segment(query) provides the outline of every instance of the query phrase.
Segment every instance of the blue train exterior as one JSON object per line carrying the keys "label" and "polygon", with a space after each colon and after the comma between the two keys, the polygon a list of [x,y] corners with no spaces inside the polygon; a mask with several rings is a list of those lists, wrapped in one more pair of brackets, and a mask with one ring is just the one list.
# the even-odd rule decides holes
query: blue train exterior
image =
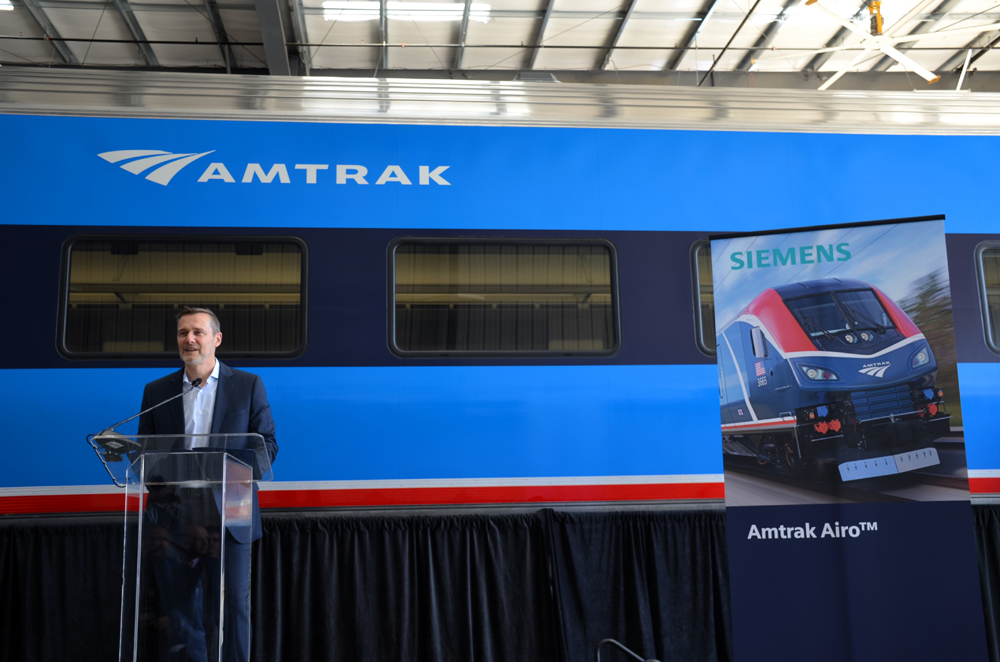
{"label": "blue train exterior", "polygon": [[[840,465],[842,478],[849,480],[920,468],[939,463],[932,441],[949,433],[949,418],[943,392],[934,385],[938,365],[926,338],[901,308],[877,288],[858,280],[829,278],[769,288],[756,297],[717,337],[720,377],[720,397],[724,448],[732,454],[754,454],[762,464],[796,468],[818,459],[833,459]],[[894,461],[896,455],[905,458],[905,463]]]}
{"label": "blue train exterior", "polygon": [[[686,99],[635,105],[609,85],[584,106],[561,101],[577,88],[553,85],[535,102],[485,82],[468,105],[455,110],[457,84],[427,102],[381,81],[336,81],[339,90],[360,89],[356,104],[326,112],[338,99],[309,91],[316,81],[239,82],[224,112],[183,108],[181,99],[203,98],[204,78],[184,93],[117,71],[106,99],[77,71],[61,91],[39,79],[19,87],[4,68],[0,121],[6,149],[0,172],[6,206],[0,220],[0,263],[6,283],[0,389],[8,440],[27,440],[46,454],[7,463],[0,477],[0,513],[114,510],[118,494],[83,439],[138,410],[143,384],[178,368],[177,358],[68,357],[59,351],[65,246],[78,237],[293,237],[307,248],[305,347],[300,355],[264,358],[227,355],[222,360],[263,376],[278,428],[279,455],[273,484],[261,488],[262,506],[294,507],[649,500],[719,498],[724,494],[719,417],[740,414],[719,406],[716,356],[699,345],[698,284],[692,274],[692,247],[716,232],[742,232],[945,213],[967,457],[975,490],[988,493],[1000,479],[1000,450],[994,442],[993,414],[1000,387],[1000,357],[988,343],[976,265],[977,245],[1000,241],[1000,226],[979,199],[911,182],[948,181],[956,162],[978,162],[998,139],[961,127],[960,135],[918,135],[911,125],[892,125],[901,135],[858,135],[825,128],[826,106],[792,126],[773,93],[742,90],[769,111],[748,125],[745,104],[681,121]],[[411,236],[603,241],[615,247],[621,346],[613,356],[403,357],[387,347],[387,252],[395,240]],[[849,401],[845,391],[809,388],[771,344],[768,359],[788,389],[815,399],[782,404],[780,391],[755,413],[781,425],[740,435],[808,434],[796,410],[822,407]],[[893,153],[899,182],[893,196],[834,195],[817,204],[814,172],[825,171],[831,188],[856,184],[855,155],[864,152]],[[161,185],[98,156],[122,149],[205,155]],[[851,404],[864,385],[904,387],[893,371],[919,349],[909,335],[881,378],[859,374],[866,361],[852,352],[825,367],[852,385]],[[766,164],[781,168],[780,202],[743,184]],[[982,167],[965,174],[968,188],[987,192],[1000,186],[1000,172]],[[367,184],[337,177],[339,165],[354,174],[367,167]],[[275,176],[243,181],[252,164]],[[749,357],[753,350],[734,331],[731,340]],[[409,183],[397,175],[378,183],[388,168],[397,165]],[[933,381],[931,362],[919,374]],[[755,360],[740,367],[755,376]]]}

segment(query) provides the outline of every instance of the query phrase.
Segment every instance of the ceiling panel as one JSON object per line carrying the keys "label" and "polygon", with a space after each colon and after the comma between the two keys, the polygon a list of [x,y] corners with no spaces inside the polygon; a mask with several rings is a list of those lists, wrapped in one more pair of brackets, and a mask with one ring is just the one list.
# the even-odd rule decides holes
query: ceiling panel
{"label": "ceiling panel", "polygon": [[535,70],[549,71],[568,70],[589,70],[595,68],[597,52],[591,49],[578,49],[568,48],[555,50],[543,50],[536,61]]}
{"label": "ceiling panel", "polygon": [[[60,57],[51,43],[41,41],[11,40],[0,40],[0,61],[12,64],[43,64],[62,62]],[[0,34],[15,36],[20,35],[26,37],[42,37],[43,33],[26,9],[18,6],[12,11],[6,11],[0,12]]]}
{"label": "ceiling panel", "polygon": [[228,10],[220,7],[219,11],[223,26],[231,45],[233,54],[236,61],[234,66],[244,68],[266,68],[267,64],[263,46],[248,46],[238,45],[262,41],[259,24],[256,13],[242,10]]}
{"label": "ceiling panel", "polygon": [[[561,19],[551,18],[547,26],[542,41],[545,46],[604,46],[609,44],[620,24],[619,20],[597,19]],[[544,48],[538,54],[535,64],[535,69],[547,70],[562,69],[594,69],[598,64],[598,59],[603,56],[603,51],[598,49],[585,50],[579,49],[554,49]]]}
{"label": "ceiling panel", "polygon": [[463,69],[479,70],[486,69],[514,70],[526,68],[530,59],[530,50],[518,46],[509,48],[479,48],[472,46],[468,46],[464,49],[463,60]]}
{"label": "ceiling panel", "polygon": [[460,21],[430,21],[406,19],[390,19],[388,21],[388,32],[392,43],[452,44],[456,42],[460,25]]}
{"label": "ceiling panel", "polygon": [[548,4],[548,0],[502,0],[493,2],[486,0],[486,4],[490,4],[493,10],[499,12],[497,16],[502,16],[502,12],[515,11],[525,12],[523,11],[544,12]]}
{"label": "ceiling panel", "polygon": [[[374,44],[379,42],[378,22],[374,21],[353,22],[336,20],[324,21],[323,14],[306,14],[306,26],[309,42],[315,44]],[[379,60],[381,49],[375,48],[322,47],[314,47],[309,49],[312,56],[312,67],[319,68],[346,69],[373,69]]]}
{"label": "ceiling panel", "polygon": [[672,52],[662,49],[634,50],[625,50],[617,49],[613,53],[606,68],[609,71],[659,71],[665,67]]}
{"label": "ceiling panel", "polygon": [[634,16],[628,21],[619,42],[619,46],[669,46],[680,45],[688,31],[698,26],[700,21],[685,19],[654,19],[638,18]]}
{"label": "ceiling panel", "polygon": [[553,9],[557,11],[567,11],[605,13],[612,13],[623,12],[627,10],[629,4],[628,0],[553,0],[554,4]]}
{"label": "ceiling panel", "polygon": [[[47,8],[45,12],[52,24],[64,38],[131,40],[132,36],[112,5],[109,12],[90,9]],[[106,43],[66,42],[82,64],[103,65],[140,65],[145,63],[135,46],[130,44]]]}
{"label": "ceiling panel", "polygon": [[547,25],[543,39],[544,45],[577,46],[602,46],[608,44],[619,26],[620,21],[616,20],[589,18],[551,18]]}
{"label": "ceiling panel", "polygon": [[442,45],[457,43],[458,21],[430,21],[407,19],[389,19],[388,24],[389,42],[395,44],[432,44],[436,47],[390,48],[388,54],[388,67],[395,69],[447,69],[452,68],[455,57],[453,48],[443,47]]}
{"label": "ceiling panel", "polygon": [[539,20],[528,18],[500,18],[493,19],[486,23],[470,21],[467,28],[466,44],[493,45],[525,45],[532,44],[540,24]]}
{"label": "ceiling panel", "polygon": [[[157,44],[153,48],[162,66],[187,67],[194,66],[225,67],[220,49],[216,44],[216,38],[209,20],[200,12],[158,12],[154,20],[142,20],[141,24],[147,39],[151,41],[198,41],[203,43],[183,45],[173,45]],[[151,15],[155,12],[144,12]]]}
{"label": "ceiling panel", "polygon": [[[757,72],[801,71],[842,27],[818,6],[801,3],[784,10],[785,0],[761,0],[753,15],[733,37],[755,0],[719,0],[709,20],[702,21],[711,0],[635,0],[633,11],[605,65],[605,58],[632,0],[550,0],[489,0],[489,20],[469,20],[461,66],[469,71],[522,70],[529,66],[546,10],[552,10],[534,66],[536,70],[630,72],[661,71],[697,29],[698,38],[679,63],[677,69],[706,71],[718,56],[717,71],[730,71],[743,65],[747,53],[754,52]],[[425,20],[412,16],[392,16],[404,6],[392,4],[388,19],[389,63],[382,62],[376,4],[358,5],[362,20],[324,20],[323,0],[305,0],[306,41],[332,45],[307,49],[312,68],[375,72],[380,69],[452,71],[456,62],[462,0],[445,20]],[[218,71],[225,65],[203,0],[131,0],[137,21],[149,40],[189,42],[185,44],[155,44],[151,47],[163,67],[201,67]],[[131,40],[132,36],[110,0],[39,0],[53,24],[68,38]],[[887,30],[897,26],[901,34],[933,25],[934,30],[1000,23],[1000,0],[964,0],[945,15],[934,12],[942,0],[934,0],[903,24],[898,21],[921,0],[885,0],[882,9]],[[226,32],[233,44],[234,68],[264,71],[267,67],[262,42],[262,38],[253,0],[220,0],[218,6]],[[88,66],[145,66],[136,44],[68,42],[67,47]],[[972,32],[953,36],[927,37],[913,43],[907,56],[932,71],[943,66],[978,36]],[[0,40],[0,65],[63,63],[50,44],[43,41]],[[0,12],[0,35],[41,36],[41,32],[26,10]],[[825,0],[839,16],[868,31],[868,15],[860,0]],[[835,72],[860,52],[849,50],[832,54],[822,66],[823,72]],[[1000,55],[990,52],[972,65],[981,71],[1000,70]],[[865,73],[882,58],[876,53],[852,70]],[[766,32],[772,41],[763,51],[751,51]],[[851,34],[846,44],[857,45],[862,37]],[[292,16],[289,12],[286,36],[291,39]],[[730,50],[720,56],[723,46],[732,39]],[[888,71],[901,72],[904,68],[895,63]]]}
{"label": "ceiling panel", "polygon": [[389,50],[389,68],[411,70],[436,69],[440,70],[453,68],[456,48],[436,46],[432,48],[425,47],[417,48],[393,48]]}

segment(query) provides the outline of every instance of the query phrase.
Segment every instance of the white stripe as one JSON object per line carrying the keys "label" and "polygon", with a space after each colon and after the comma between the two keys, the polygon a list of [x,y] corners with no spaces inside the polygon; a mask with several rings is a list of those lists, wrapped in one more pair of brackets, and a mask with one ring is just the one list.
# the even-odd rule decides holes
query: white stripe
{"label": "white stripe", "polygon": [[736,359],[735,354],[724,331],[723,336],[734,362],[741,387],[747,407],[753,421],[757,421],[757,418],[751,404],[745,384],[740,369],[739,363]]}
{"label": "white stripe", "polygon": [[[796,423],[796,419],[793,417],[782,417],[780,418],[762,419],[755,422],[755,427],[764,424]],[[744,422],[742,423],[722,424],[723,429],[735,427],[744,427],[751,424]]]}
{"label": "white stripe", "polygon": [[822,357],[865,359],[878,357],[912,343],[925,338],[922,333],[910,337],[880,351],[870,354],[859,354],[830,351],[810,351],[784,352],[765,326],[755,315],[746,314],[737,318],[734,322],[744,322],[759,327],[773,346],[783,358]]}
{"label": "white stripe", "polygon": [[124,494],[125,490],[117,487],[112,484],[106,485],[88,485],[54,486],[23,487],[11,488],[0,488],[0,497],[34,496],[45,495],[83,495],[106,494]]}
{"label": "white stripe", "polygon": [[[723,483],[723,474],[684,474],[679,475],[552,477],[409,479],[395,480],[294,481],[261,482],[258,487],[265,491],[316,490],[394,489],[409,488],[475,487],[594,486]],[[60,495],[124,494],[124,490],[111,485],[75,485],[71,486],[51,486],[8,488],[0,488],[0,497]]]}
{"label": "white stripe", "polygon": [[1000,469],[976,470],[968,469],[968,478],[1000,478]]}
{"label": "white stripe", "polygon": [[174,176],[182,169],[192,162],[206,155],[214,152],[216,150],[212,150],[204,153],[190,155],[162,166],[158,168],[145,177],[147,180],[166,186]]}
{"label": "white stripe", "polygon": [[169,153],[164,155],[154,156],[133,161],[121,166],[121,168],[129,172],[137,175],[148,169],[165,162],[189,156],[192,153],[180,154],[175,154]]}

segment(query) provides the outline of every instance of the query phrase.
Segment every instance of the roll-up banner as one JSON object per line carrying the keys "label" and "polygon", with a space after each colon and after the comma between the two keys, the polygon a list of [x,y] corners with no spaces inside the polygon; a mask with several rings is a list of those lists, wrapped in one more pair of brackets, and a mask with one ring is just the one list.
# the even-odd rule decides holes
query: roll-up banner
{"label": "roll-up banner", "polygon": [[712,237],[719,387],[736,659],[779,661],[982,660],[987,656],[969,496],[943,216],[784,231]]}

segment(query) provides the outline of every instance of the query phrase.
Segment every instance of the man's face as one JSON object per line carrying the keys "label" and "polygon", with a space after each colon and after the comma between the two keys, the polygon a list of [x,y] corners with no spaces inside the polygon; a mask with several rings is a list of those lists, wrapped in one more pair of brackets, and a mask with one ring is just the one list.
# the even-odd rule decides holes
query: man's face
{"label": "man's face", "polygon": [[168,531],[161,527],[152,527],[149,534],[148,542],[144,550],[150,557],[160,559],[167,556],[169,549],[170,540]]}
{"label": "man's face", "polygon": [[180,357],[187,365],[197,365],[209,359],[214,358],[216,348],[221,344],[222,334],[213,332],[210,316],[204,313],[198,313],[183,316],[178,320],[177,339]]}
{"label": "man's face", "polygon": [[219,531],[214,530],[209,533],[209,544],[208,555],[213,558],[218,558],[220,555],[221,539],[221,535]]}
{"label": "man's face", "polygon": [[190,545],[189,549],[193,556],[202,557],[206,555],[209,550],[209,535],[206,529],[200,526],[192,525],[188,531]]}

